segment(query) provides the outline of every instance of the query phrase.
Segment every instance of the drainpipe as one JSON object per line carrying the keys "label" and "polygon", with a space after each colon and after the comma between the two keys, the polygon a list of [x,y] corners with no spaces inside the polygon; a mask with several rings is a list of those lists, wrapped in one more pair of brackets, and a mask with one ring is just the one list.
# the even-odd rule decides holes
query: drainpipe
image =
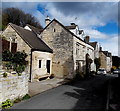
{"label": "drainpipe", "polygon": [[31,83],[32,75],[32,50],[31,48],[30,60],[30,75],[29,80]]}

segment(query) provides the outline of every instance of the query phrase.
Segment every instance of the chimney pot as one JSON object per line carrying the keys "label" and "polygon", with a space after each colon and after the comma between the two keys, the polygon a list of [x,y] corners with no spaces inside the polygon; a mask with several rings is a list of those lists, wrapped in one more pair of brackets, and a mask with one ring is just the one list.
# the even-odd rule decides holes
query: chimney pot
{"label": "chimney pot", "polygon": [[77,25],[75,23],[71,23],[71,25]]}
{"label": "chimney pot", "polygon": [[88,36],[87,35],[84,39],[85,42],[88,43],[89,43],[90,37]]}
{"label": "chimney pot", "polygon": [[45,20],[46,27],[51,21],[49,17],[48,15]]}
{"label": "chimney pot", "polygon": [[100,51],[102,51],[102,47],[100,47]]}

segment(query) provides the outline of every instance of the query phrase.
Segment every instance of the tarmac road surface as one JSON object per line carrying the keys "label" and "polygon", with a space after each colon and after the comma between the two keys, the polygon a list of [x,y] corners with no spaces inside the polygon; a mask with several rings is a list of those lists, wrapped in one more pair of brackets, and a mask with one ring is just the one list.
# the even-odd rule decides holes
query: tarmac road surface
{"label": "tarmac road surface", "polygon": [[107,81],[115,76],[111,76],[97,75],[97,76],[89,78],[89,79],[78,81],[74,81],[70,83],[63,85],[60,86],[56,88],[52,89],[49,90],[35,96],[29,99],[30,100],[23,101],[14,105],[11,109],[80,109],[80,111],[104,111],[106,107],[107,88]]}

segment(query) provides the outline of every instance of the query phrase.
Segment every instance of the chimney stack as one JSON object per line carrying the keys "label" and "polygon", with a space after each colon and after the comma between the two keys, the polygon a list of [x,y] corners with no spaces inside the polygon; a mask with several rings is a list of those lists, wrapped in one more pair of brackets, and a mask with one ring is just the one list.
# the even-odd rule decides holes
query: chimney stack
{"label": "chimney stack", "polygon": [[100,45],[100,51],[102,51],[102,47]]}
{"label": "chimney stack", "polygon": [[84,41],[87,43],[89,43],[90,37],[89,36],[85,36]]}
{"label": "chimney stack", "polygon": [[74,23],[73,23],[69,23],[73,26],[77,25]]}
{"label": "chimney stack", "polygon": [[48,15],[47,18],[46,17],[45,21],[46,27],[51,21],[49,17]]}

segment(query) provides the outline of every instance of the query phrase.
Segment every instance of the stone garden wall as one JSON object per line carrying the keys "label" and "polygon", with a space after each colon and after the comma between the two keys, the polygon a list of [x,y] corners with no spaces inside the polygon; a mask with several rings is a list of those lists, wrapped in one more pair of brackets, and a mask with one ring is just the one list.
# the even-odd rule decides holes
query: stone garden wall
{"label": "stone garden wall", "polygon": [[9,78],[9,76],[5,78],[6,77],[0,77],[0,104],[4,101],[8,99],[9,99],[13,100],[17,98],[22,97],[28,93],[28,76],[24,74],[25,75],[17,76],[10,76]]}

